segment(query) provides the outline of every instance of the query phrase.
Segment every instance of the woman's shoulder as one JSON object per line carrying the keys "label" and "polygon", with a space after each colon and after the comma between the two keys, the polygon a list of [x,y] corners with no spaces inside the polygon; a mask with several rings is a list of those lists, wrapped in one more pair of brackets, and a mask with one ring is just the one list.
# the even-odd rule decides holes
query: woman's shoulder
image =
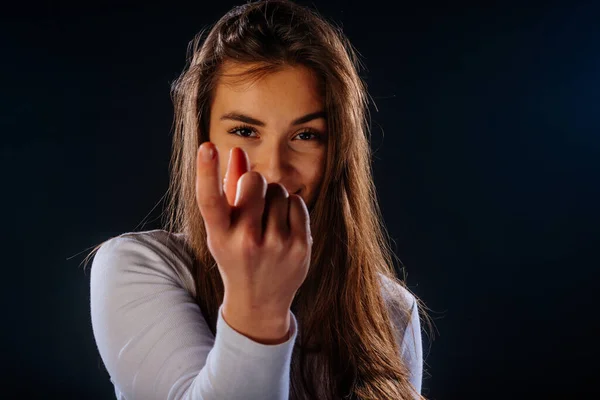
{"label": "woman's shoulder", "polygon": [[111,243],[112,245],[123,242],[130,241],[138,243],[145,247],[157,252],[165,253],[166,256],[170,256],[189,258],[189,256],[185,250],[185,237],[183,233],[177,233],[171,232],[161,229],[156,229],[154,230],[132,232],[127,232],[111,238],[106,241],[105,244]]}
{"label": "woman's shoulder", "polygon": [[402,331],[410,322],[413,311],[417,305],[416,298],[399,280],[393,279],[380,272],[379,274],[381,282],[383,300],[391,314],[394,324]]}
{"label": "woman's shoulder", "polygon": [[127,232],[108,239],[100,245],[92,263],[92,278],[100,272],[123,278],[143,275],[144,274],[173,281],[193,293],[195,290],[191,273],[192,257],[186,249],[184,234],[170,232],[160,229],[134,232]]}
{"label": "woman's shoulder", "polygon": [[416,300],[415,296],[409,291],[401,281],[397,279],[393,279],[383,273],[379,272],[380,279],[382,284],[382,292],[385,298],[395,299],[405,304],[408,308],[412,308]]}

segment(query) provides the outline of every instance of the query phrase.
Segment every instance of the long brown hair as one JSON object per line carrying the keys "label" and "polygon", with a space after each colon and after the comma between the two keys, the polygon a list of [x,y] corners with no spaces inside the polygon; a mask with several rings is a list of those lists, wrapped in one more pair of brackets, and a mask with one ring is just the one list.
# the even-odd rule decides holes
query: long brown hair
{"label": "long brown hair", "polygon": [[[224,296],[223,282],[207,244],[205,227],[195,199],[196,151],[200,144],[209,140],[209,113],[214,89],[221,75],[223,62],[249,63],[257,66],[244,77],[252,80],[284,66],[302,65],[315,72],[322,89],[329,133],[323,182],[310,214],[313,243],[310,269],[291,306],[298,321],[299,334],[294,348],[290,385],[290,398],[335,399],[423,399],[409,383],[409,372],[401,359],[399,345],[390,311],[395,310],[403,321],[409,321],[412,304],[408,304],[397,291],[385,299],[382,293],[382,279],[407,289],[403,281],[396,277],[392,259],[397,259],[390,247],[378,203],[372,174],[367,89],[358,72],[361,66],[354,49],[339,27],[324,19],[315,11],[286,0],[266,0],[235,7],[213,25],[197,35],[188,48],[187,63],[181,76],[173,82],[171,91],[175,112],[170,184],[165,231],[184,233],[187,248],[195,262],[190,267],[196,286],[189,288],[214,334],[216,330],[217,313]],[[423,321],[427,318],[422,304],[416,297]]]}
{"label": "long brown hair", "polygon": [[[342,32],[313,11],[289,1],[274,0],[250,3],[234,8],[213,25],[207,34],[199,33],[188,48],[188,64],[180,77],[171,85],[175,112],[168,230],[185,233],[191,250],[198,262],[193,272],[196,277],[196,298],[214,333],[218,308],[223,299],[223,282],[206,243],[206,233],[195,199],[195,157],[198,146],[208,138],[211,99],[223,62],[228,61],[258,65],[247,78],[256,77],[285,65],[302,65],[314,71],[322,84],[329,136],[324,179],[310,216],[313,241],[311,268],[293,303],[293,310],[299,322],[299,342],[294,350],[300,359],[300,363],[292,363],[292,391],[298,399],[305,392],[317,399],[316,385],[324,385],[325,394],[334,398],[347,396],[358,399],[413,399],[415,395],[409,382],[408,371],[402,363],[385,302],[382,297],[380,273],[404,286],[395,276],[390,251],[377,202],[370,162],[371,158],[367,124],[368,113],[366,88],[357,71],[359,64],[356,53]],[[315,375],[316,370],[306,365],[305,353],[319,352],[323,376]],[[407,314],[411,311],[403,302],[398,308]]]}

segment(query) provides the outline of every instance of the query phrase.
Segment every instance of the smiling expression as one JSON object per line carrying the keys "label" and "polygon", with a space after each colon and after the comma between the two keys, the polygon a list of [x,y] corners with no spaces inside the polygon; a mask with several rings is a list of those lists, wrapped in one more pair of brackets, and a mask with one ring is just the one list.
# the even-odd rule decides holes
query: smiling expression
{"label": "smiling expression", "polygon": [[[271,72],[257,80],[243,80],[226,76],[222,77],[216,86],[210,112],[209,139],[218,149],[220,156],[220,173],[224,178],[228,162],[229,150],[234,147],[240,147],[247,153],[252,171],[256,171],[263,175],[268,183],[280,183],[290,194],[297,193],[302,197],[307,206],[311,209],[322,181],[327,144],[327,126],[322,97],[319,93],[316,77],[308,68],[300,66],[285,66],[275,72]],[[252,66],[227,63],[221,68],[224,75],[242,73]]]}

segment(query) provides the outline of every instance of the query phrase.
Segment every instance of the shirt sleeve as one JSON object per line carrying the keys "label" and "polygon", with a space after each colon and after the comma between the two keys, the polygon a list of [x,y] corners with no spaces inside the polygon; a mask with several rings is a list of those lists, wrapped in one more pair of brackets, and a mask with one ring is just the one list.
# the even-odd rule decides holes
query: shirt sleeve
{"label": "shirt sleeve", "polygon": [[421,393],[423,368],[422,338],[421,333],[421,327],[419,317],[417,302],[413,300],[413,303],[410,320],[406,327],[402,342],[401,351],[402,358],[410,373],[410,381],[419,394]]}
{"label": "shirt sleeve", "polygon": [[197,304],[182,284],[170,263],[174,262],[167,252],[133,236],[120,236],[109,240],[100,247],[93,260],[90,279],[91,320],[97,347],[115,388],[126,400],[167,400],[287,399],[289,395],[289,379],[291,356],[297,333],[297,320],[291,311],[291,338],[279,345],[266,345],[255,342],[232,329],[225,321],[219,308],[216,332],[213,336]]}

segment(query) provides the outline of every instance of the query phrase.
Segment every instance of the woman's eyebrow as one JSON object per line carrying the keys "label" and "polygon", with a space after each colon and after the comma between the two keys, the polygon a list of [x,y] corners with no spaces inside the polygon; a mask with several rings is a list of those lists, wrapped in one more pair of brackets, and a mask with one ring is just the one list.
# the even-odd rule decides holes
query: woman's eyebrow
{"label": "woman's eyebrow", "polygon": [[[263,127],[267,124],[259,120],[238,112],[233,111],[225,114],[220,117],[220,120],[231,120],[238,121],[249,124]],[[311,121],[315,119],[322,118],[326,119],[326,111],[319,111],[312,113],[308,114],[297,119],[292,122],[292,125],[299,125]]]}

